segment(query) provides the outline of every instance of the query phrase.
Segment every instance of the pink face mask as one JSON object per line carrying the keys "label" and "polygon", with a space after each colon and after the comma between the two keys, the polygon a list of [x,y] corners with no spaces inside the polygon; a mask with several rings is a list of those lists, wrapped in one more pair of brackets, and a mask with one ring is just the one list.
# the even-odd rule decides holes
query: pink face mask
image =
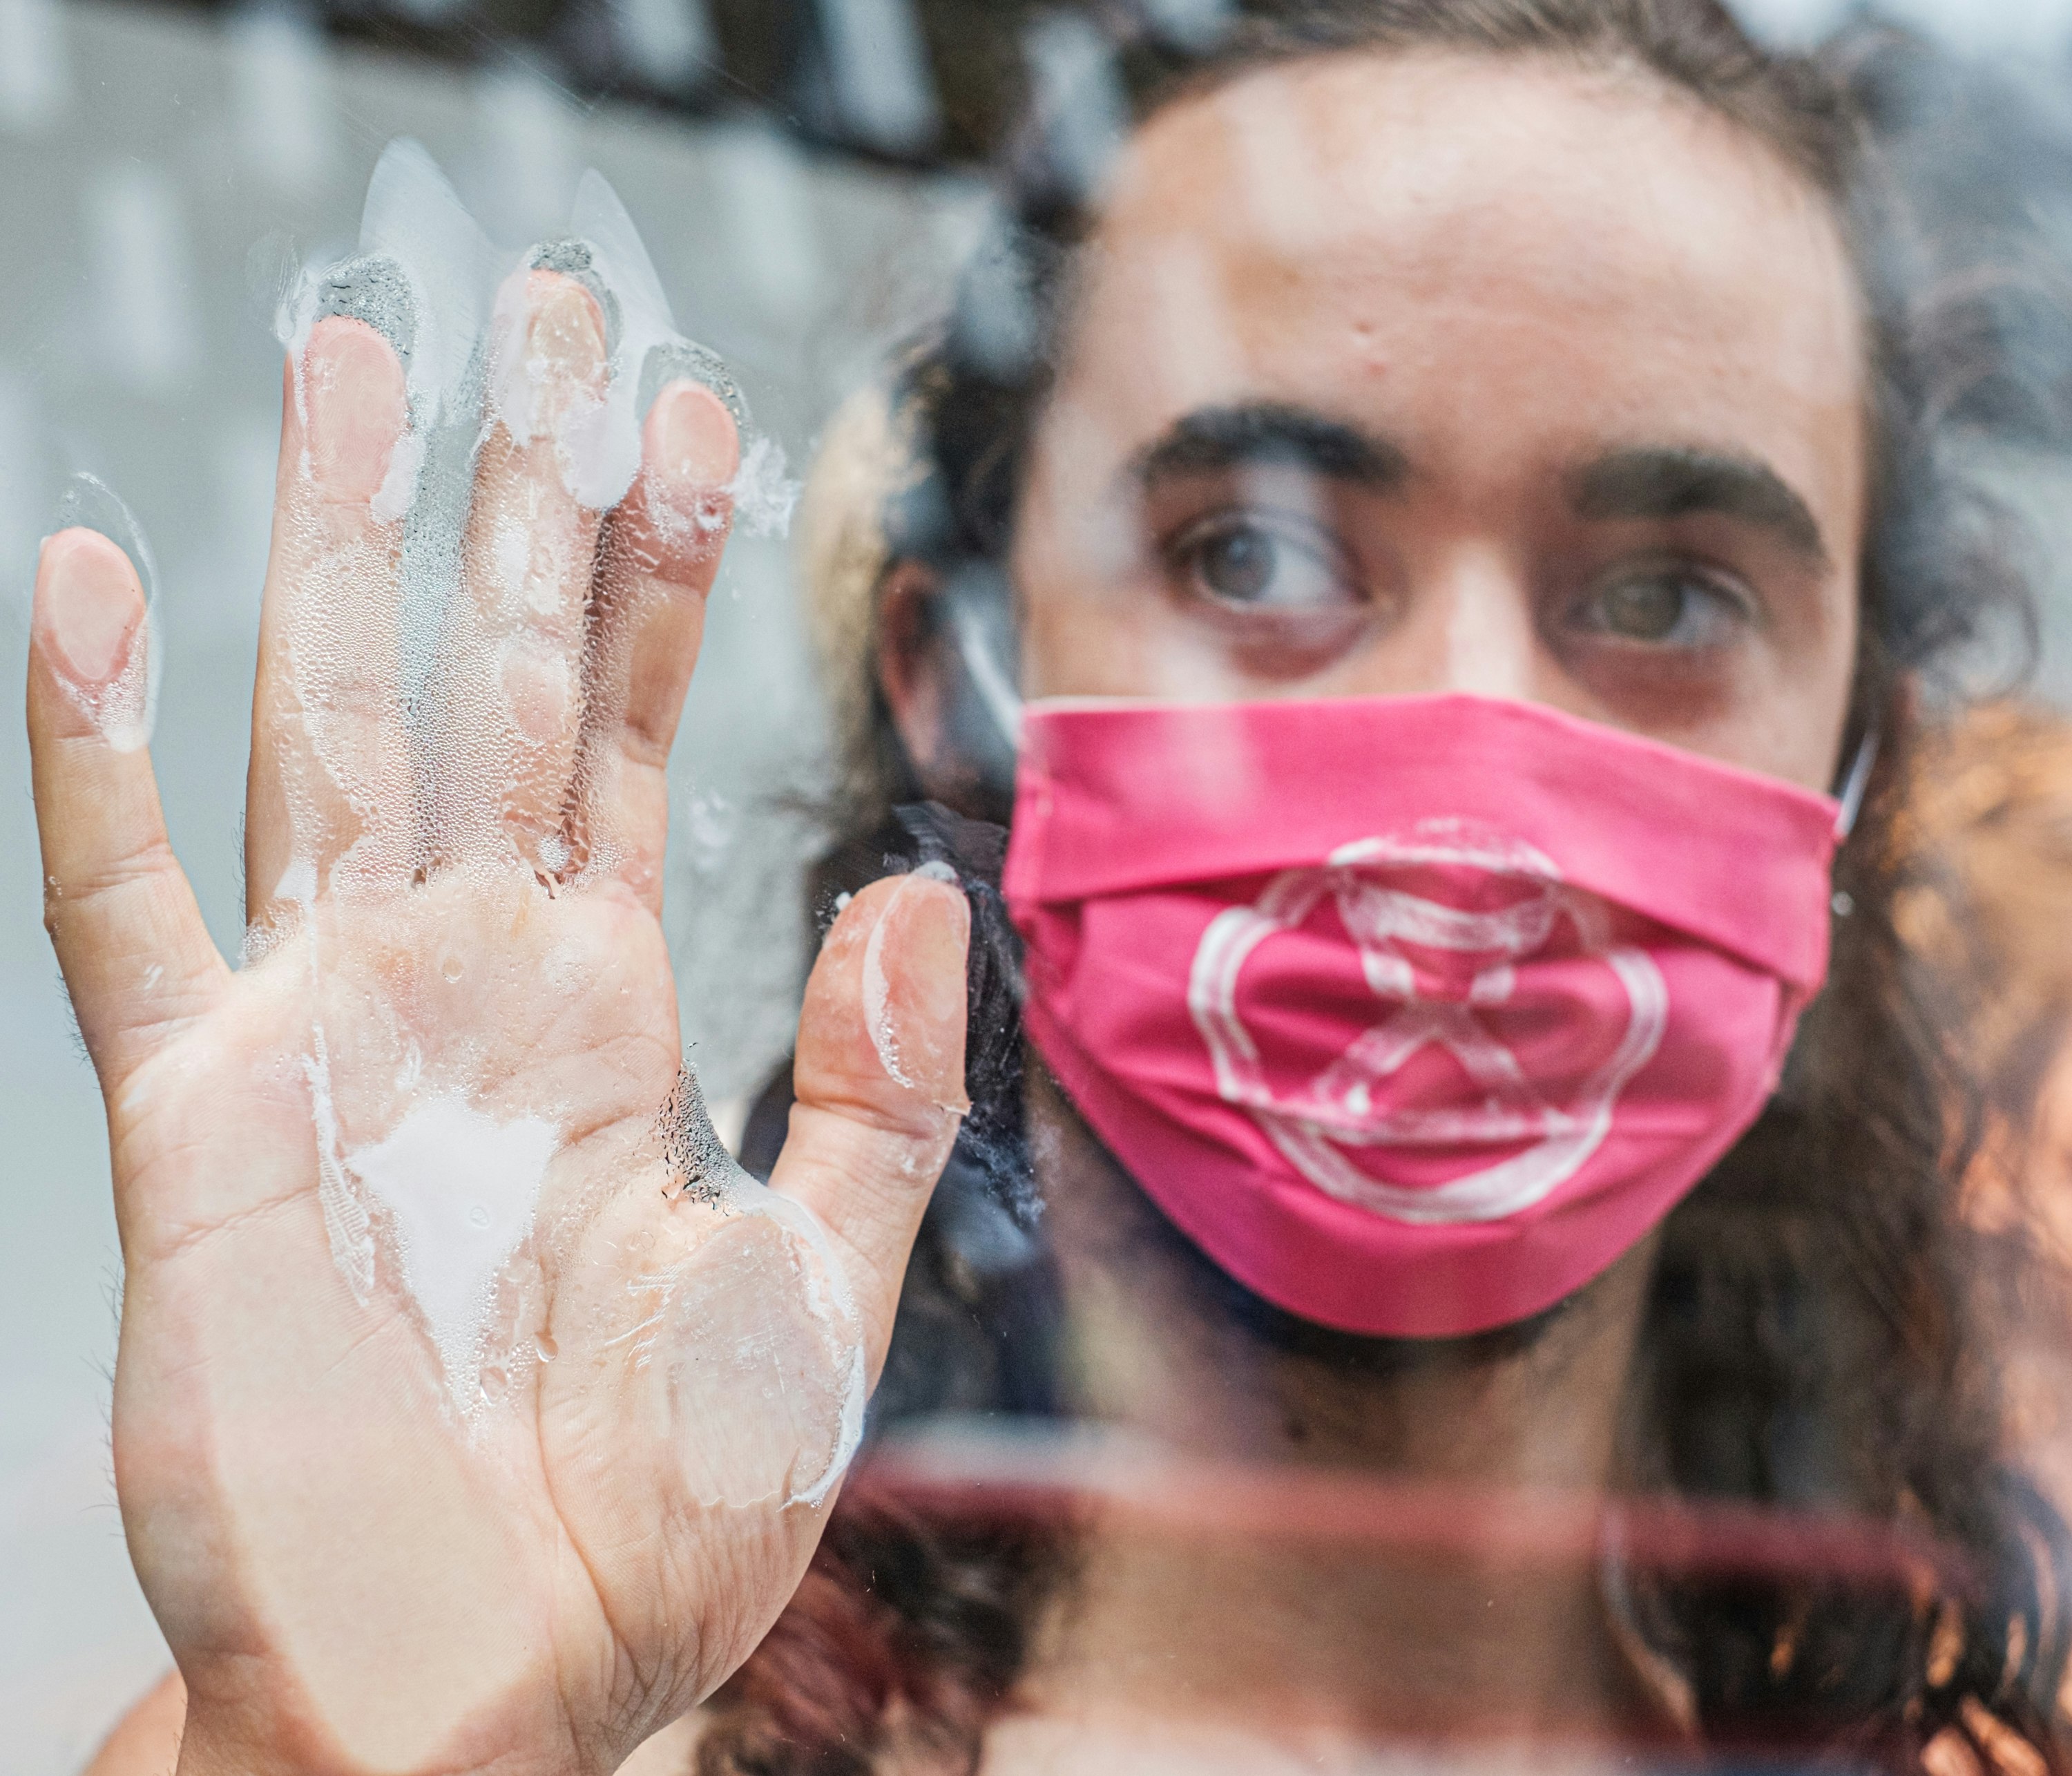
{"label": "pink face mask", "polygon": [[1753,1122],[1774,1085],[1799,1014],[1823,980],[1839,805],[1833,800],[1531,705],[1449,696],[1228,705],[1037,705],[1026,712],[1005,896],[1027,948],[1026,1030],[1088,1123],[1164,1211],[1230,1274],[1285,1309],[1353,1333],[1419,1337],[1458,1336],[1527,1318],[1589,1282],[1647,1233]]}

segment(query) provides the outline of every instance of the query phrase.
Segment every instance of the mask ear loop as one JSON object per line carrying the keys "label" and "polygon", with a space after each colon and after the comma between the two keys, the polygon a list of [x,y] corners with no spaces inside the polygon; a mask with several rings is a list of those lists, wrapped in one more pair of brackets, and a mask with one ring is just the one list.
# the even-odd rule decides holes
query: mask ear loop
{"label": "mask ear loop", "polygon": [[994,656],[976,615],[964,599],[952,596],[951,602],[951,622],[960,656],[1000,738],[1011,754],[1018,747],[1023,701]]}
{"label": "mask ear loop", "polygon": [[1881,737],[1877,728],[1865,733],[1839,797],[1840,804],[1836,827],[1837,839],[1845,841],[1851,836],[1857,823],[1867,792],[1868,783],[1879,754]]}

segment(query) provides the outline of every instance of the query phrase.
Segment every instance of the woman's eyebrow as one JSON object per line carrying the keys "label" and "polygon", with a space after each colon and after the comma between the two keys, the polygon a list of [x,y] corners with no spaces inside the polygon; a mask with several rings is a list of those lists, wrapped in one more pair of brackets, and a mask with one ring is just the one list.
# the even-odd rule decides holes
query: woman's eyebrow
{"label": "woman's eyebrow", "polygon": [[1584,520],[1663,520],[1708,513],[1738,519],[1767,530],[1813,565],[1825,566],[1830,558],[1817,521],[1807,502],[1774,471],[1758,460],[1694,448],[1660,446],[1622,449],[1601,458],[1573,478],[1569,495],[1575,514]]}
{"label": "woman's eyebrow", "polygon": [[1353,425],[1299,405],[1272,401],[1197,409],[1174,422],[1160,437],[1134,455],[1132,466],[1135,479],[1146,490],[1165,479],[1265,467],[1286,467],[1372,489],[1387,489],[1400,484],[1408,475],[1408,462],[1400,448]]}

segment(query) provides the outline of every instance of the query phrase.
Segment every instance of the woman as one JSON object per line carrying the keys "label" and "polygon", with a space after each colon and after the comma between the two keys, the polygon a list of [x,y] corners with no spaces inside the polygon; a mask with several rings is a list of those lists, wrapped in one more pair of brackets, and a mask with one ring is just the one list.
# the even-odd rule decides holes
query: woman
{"label": "woman", "polygon": [[[550,458],[505,434],[484,454],[476,508],[599,561],[536,639],[586,662],[581,707],[478,672],[496,601],[462,604],[421,771],[381,637],[390,538],[373,505],[404,414],[393,355],[354,323],[318,328],[290,409],[257,705],[249,866],[265,960],[232,977],[206,947],[119,704],[138,606],[114,552],[76,532],[46,548],[31,690],[53,934],[108,1096],[128,1274],[115,1445],[130,1545],[187,1684],[183,1768],[606,1766],[741,1671],[694,1732],[705,1770],[1272,1768],[1480,1720],[1533,1760],[1552,1738],[1811,1744],[1902,1766],[2056,1766],[2065,1622],[2058,1526],[2004,1464],[1971,1246],[1943,1168],[1942,1088],[1896,968],[1884,790],[1910,738],[1910,680],[2006,579],[1925,427],[1961,404],[1897,308],[1856,111],[1829,75],[1758,54],[1709,0],[1380,0],[1292,10],[1276,33],[1194,50],[1118,146],[1098,104],[1064,105],[1025,141],[1023,226],[984,258],[946,343],[908,377],[920,481],[897,506],[878,598],[881,785],[1000,812],[1005,631],[1029,715],[1005,891],[1027,951],[1029,1051],[984,989],[964,1062],[968,903],[942,878],[984,876],[980,837],[938,813],[911,820],[910,870],[852,893],[808,984],[775,1196],[716,1178],[694,1116],[653,1116],[676,1065],[655,909],[661,763],[688,676],[733,438],[717,402],[680,385],[650,415],[642,487],[602,537],[552,495]],[[828,1527],[840,1404],[844,1287],[865,1366],[960,1404],[1055,1407],[1205,1462],[1379,1475],[1457,1491],[1642,1490],[1833,1510],[1926,1531],[1959,1560],[1906,1589],[1553,1562],[1500,1581],[1474,1556],[1389,1570],[1242,1548],[1187,1557],[1092,1519],[1072,1534],[927,1531],[881,1505]],[[446,1169],[546,1133],[545,1191],[492,1299],[511,1337],[441,1341],[440,1294],[352,1217],[407,1220]],[[951,1154],[969,1081],[976,1105],[954,1203],[1030,1171],[1046,1256],[988,1286],[943,1215],[908,1267],[929,1186]],[[550,401],[600,373],[602,322],[546,273],[528,290]],[[335,713],[407,804],[339,796],[318,747]],[[297,652],[343,605],[368,639],[311,695]],[[1011,1359],[1015,1322],[1059,1350]]]}

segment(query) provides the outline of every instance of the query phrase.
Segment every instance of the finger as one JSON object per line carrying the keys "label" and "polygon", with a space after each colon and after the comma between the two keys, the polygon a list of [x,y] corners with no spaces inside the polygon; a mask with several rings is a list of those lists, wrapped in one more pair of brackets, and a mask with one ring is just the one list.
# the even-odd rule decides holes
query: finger
{"label": "finger", "polygon": [[109,1096],[154,1046],[211,1006],[228,976],[168,842],[144,734],[148,635],[142,590],[127,556],[105,536],[74,528],[47,541],[39,565],[33,614],[27,703],[35,797],[46,886],[46,919],[85,1042]]}
{"label": "finger", "polygon": [[707,386],[686,379],[667,385],[654,403],[643,430],[643,471],[627,499],[607,521],[600,555],[585,664],[585,708],[576,801],[569,839],[576,862],[586,861],[602,841],[614,874],[659,911],[667,824],[667,763],[701,641],[706,603],[731,523],[730,484],[739,466],[739,441],[731,413]]}
{"label": "finger", "polygon": [[380,883],[402,879],[413,861],[416,819],[400,677],[398,630],[401,520],[391,477],[409,423],[403,368],[389,343],[362,321],[331,317],[313,328],[300,365],[289,365],[271,552],[262,614],[246,808],[247,923],[267,927],[331,882],[343,861],[350,879]]}
{"label": "finger", "polygon": [[771,1178],[772,1188],[808,1207],[820,1218],[846,1260],[874,1378],[885,1353],[908,1256],[927,1199],[950,1153],[964,1110],[964,1056],[969,907],[955,885],[918,873],[874,883],[853,898],[828,935],[808,985],[795,1061],[795,1102],[787,1141]]}
{"label": "finger", "polygon": [[462,582],[436,670],[435,832],[442,861],[507,853],[509,845],[539,874],[558,877],[568,866],[562,837],[581,720],[581,657],[600,520],[569,488],[575,459],[602,418],[607,351],[602,311],[590,292],[571,278],[533,269],[508,285],[491,347],[491,425],[478,458],[475,495],[463,546]]}

